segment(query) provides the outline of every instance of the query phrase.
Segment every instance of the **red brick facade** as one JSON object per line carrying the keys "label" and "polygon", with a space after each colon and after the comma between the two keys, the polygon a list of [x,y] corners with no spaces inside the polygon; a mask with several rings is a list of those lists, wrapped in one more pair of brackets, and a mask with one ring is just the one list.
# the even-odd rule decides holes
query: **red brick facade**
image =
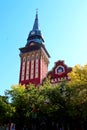
{"label": "red brick facade", "polygon": [[46,76],[48,72],[48,66],[49,62],[48,57],[44,51],[42,50],[44,49],[39,49],[38,51],[34,50],[31,52],[24,53],[20,54],[21,65],[20,68],[20,78],[19,83],[22,84],[27,84],[32,83],[36,85],[41,84],[43,80]]}
{"label": "red brick facade", "polygon": [[33,28],[30,32],[27,39],[27,44],[23,47],[19,49],[20,51],[20,59],[21,63],[20,68],[20,74],[19,83],[22,84],[27,84],[32,83],[36,85],[41,84],[43,81],[47,76],[47,75],[51,75],[50,76],[51,83],[57,83],[61,81],[63,79],[69,80],[67,75],[71,70],[71,68],[67,67],[64,63],[64,61],[60,61],[56,62],[54,67],[48,74],[48,70],[49,60],[50,56],[46,49],[44,44],[44,40],[41,32],[39,28],[38,19],[38,15],[36,11],[36,16]]}
{"label": "red brick facade", "polygon": [[52,84],[61,82],[63,80],[68,80],[66,81],[70,80],[68,76],[68,73],[71,72],[72,68],[67,66],[64,62],[65,61],[58,60],[60,61],[55,62],[55,66],[53,68],[48,74],[49,77],[50,75],[50,80]]}

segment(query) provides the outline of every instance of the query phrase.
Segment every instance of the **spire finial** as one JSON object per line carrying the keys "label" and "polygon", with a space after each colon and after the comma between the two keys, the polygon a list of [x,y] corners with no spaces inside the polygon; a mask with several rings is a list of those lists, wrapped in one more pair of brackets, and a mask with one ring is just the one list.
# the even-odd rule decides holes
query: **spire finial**
{"label": "spire finial", "polygon": [[36,19],[38,19],[38,7],[36,10]]}
{"label": "spire finial", "polygon": [[36,10],[36,14],[38,14],[38,7]]}

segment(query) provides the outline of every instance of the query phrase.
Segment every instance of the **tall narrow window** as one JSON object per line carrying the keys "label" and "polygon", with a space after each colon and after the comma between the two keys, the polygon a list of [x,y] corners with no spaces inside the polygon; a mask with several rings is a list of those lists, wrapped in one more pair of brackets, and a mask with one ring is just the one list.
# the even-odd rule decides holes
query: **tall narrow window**
{"label": "tall narrow window", "polygon": [[38,67],[39,63],[38,65],[38,59],[36,59],[35,66],[35,78],[38,78]]}
{"label": "tall narrow window", "polygon": [[23,82],[24,78],[25,70],[25,66],[26,58],[24,56],[22,64],[22,70],[21,79]]}
{"label": "tall narrow window", "polygon": [[43,69],[42,64],[42,58],[41,56],[40,65],[40,71],[41,69],[40,73],[41,81],[42,79],[42,67]]}
{"label": "tall narrow window", "polygon": [[30,78],[33,79],[34,77],[34,60],[31,60],[31,73]]}
{"label": "tall narrow window", "polygon": [[30,60],[29,62],[30,58],[28,55],[27,59],[26,70],[26,80],[30,79],[29,78],[29,68]]}

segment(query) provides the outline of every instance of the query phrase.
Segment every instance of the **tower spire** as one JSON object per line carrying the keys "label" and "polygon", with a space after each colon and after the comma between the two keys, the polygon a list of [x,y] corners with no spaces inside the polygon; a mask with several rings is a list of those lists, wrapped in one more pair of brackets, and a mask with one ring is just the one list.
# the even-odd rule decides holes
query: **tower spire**
{"label": "tower spire", "polygon": [[38,9],[36,9],[36,14],[34,23],[33,28],[30,32],[27,39],[27,44],[25,45],[28,45],[32,42],[39,43],[43,43],[44,41],[41,31],[39,27],[38,16]]}
{"label": "tower spire", "polygon": [[36,9],[36,17],[34,23],[32,31],[33,29],[33,31],[38,30],[39,30],[39,26],[38,17],[38,9]]}

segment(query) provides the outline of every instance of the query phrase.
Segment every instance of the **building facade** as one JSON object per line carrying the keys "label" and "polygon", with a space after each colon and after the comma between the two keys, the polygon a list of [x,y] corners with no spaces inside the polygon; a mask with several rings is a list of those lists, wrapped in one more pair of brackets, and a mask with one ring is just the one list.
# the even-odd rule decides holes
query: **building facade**
{"label": "building facade", "polygon": [[20,51],[20,72],[19,83],[23,85],[24,84],[26,85],[30,83],[37,85],[41,84],[43,82],[43,78],[44,79],[48,76],[50,76],[50,79],[51,83],[57,83],[61,81],[63,79],[69,80],[68,78],[68,74],[71,70],[71,67],[67,67],[64,63],[64,61],[57,61],[55,64],[55,65],[51,71],[49,73],[48,70],[49,60],[50,56],[44,44],[44,39],[42,35],[41,31],[39,27],[38,18],[38,14],[36,11],[36,15],[34,23],[33,28],[29,33],[25,47],[23,47],[19,49]]}
{"label": "building facade", "polygon": [[30,32],[27,39],[27,43],[26,43],[25,47],[23,47],[19,49],[20,51],[20,59],[21,63],[20,68],[20,76],[19,83],[22,84],[27,84],[32,83],[36,85],[41,84],[43,80],[46,76],[48,72],[48,67],[50,55],[49,54],[45,47],[44,43],[44,39],[42,35],[41,31],[39,27],[38,18],[38,14],[36,11],[36,15],[34,23],[33,28]]}

